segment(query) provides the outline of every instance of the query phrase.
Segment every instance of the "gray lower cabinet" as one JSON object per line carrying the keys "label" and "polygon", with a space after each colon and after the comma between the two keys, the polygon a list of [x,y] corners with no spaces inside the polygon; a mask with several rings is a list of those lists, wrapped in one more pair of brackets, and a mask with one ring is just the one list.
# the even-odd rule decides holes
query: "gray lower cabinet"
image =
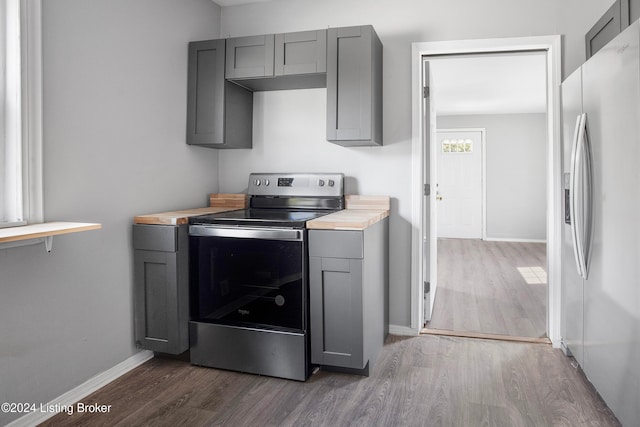
{"label": "gray lower cabinet", "polygon": [[253,95],[251,91],[225,80],[225,39],[193,42],[189,43],[187,118],[187,143],[191,145],[197,145],[215,148],[252,148]]}
{"label": "gray lower cabinet", "polygon": [[340,145],[349,146],[382,145],[382,45],[372,25],[329,29],[327,35],[327,140]]}
{"label": "gray lower cabinet", "polygon": [[368,375],[388,333],[388,220],[385,219],[362,231],[309,230],[310,317],[311,363],[329,367],[344,369],[357,373]]}
{"label": "gray lower cabinet", "polygon": [[150,225],[133,224],[134,265],[134,300],[135,341],[137,347],[164,353],[179,354],[189,349],[188,321],[189,317],[188,274],[188,226]]}

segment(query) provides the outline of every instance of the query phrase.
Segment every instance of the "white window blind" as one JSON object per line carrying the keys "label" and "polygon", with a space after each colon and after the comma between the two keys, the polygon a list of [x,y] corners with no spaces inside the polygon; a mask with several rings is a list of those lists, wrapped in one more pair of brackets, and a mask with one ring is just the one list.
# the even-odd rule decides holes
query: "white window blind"
{"label": "white window blind", "polygon": [[0,0],[0,173],[0,227],[15,226],[27,223],[42,222],[42,164],[41,133],[42,101],[40,0]]}

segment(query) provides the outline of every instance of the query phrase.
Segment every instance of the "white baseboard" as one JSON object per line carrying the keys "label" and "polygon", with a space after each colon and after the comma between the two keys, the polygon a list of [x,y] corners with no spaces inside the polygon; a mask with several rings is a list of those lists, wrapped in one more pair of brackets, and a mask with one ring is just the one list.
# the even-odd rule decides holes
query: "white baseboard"
{"label": "white baseboard", "polygon": [[504,238],[500,237],[496,238],[492,237],[487,237],[482,240],[488,241],[505,242],[512,242],[533,243],[546,243],[548,242],[544,239],[535,239],[513,238]]}
{"label": "white baseboard", "polygon": [[395,335],[406,336],[417,336],[419,335],[419,331],[407,326],[393,325],[389,324],[389,334]]}
{"label": "white baseboard", "polygon": [[[154,356],[153,352],[148,350],[144,350],[135,354],[122,362],[107,370],[95,376],[71,390],[65,393],[46,404],[46,407],[70,407],[80,400],[140,365],[150,359]],[[35,426],[56,415],[56,412],[46,412],[34,411],[8,424],[6,427],[28,427]]]}

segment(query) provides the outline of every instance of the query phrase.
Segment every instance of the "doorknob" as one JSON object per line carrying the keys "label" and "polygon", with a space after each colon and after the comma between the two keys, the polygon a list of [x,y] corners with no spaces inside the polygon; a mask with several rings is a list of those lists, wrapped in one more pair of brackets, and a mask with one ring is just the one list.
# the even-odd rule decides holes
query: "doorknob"
{"label": "doorknob", "polygon": [[437,192],[436,199],[436,200],[440,201],[443,200],[443,196],[438,193]]}

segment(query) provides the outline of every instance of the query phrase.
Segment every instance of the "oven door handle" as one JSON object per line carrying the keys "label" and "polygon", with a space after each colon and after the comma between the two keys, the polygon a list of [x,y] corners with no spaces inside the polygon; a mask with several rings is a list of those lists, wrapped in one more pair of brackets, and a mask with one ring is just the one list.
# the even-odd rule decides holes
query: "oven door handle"
{"label": "oven door handle", "polygon": [[249,239],[276,240],[291,241],[303,241],[303,234],[302,230],[290,229],[272,229],[250,228],[234,228],[216,227],[197,225],[191,225],[189,228],[189,235],[199,237],[223,237]]}

